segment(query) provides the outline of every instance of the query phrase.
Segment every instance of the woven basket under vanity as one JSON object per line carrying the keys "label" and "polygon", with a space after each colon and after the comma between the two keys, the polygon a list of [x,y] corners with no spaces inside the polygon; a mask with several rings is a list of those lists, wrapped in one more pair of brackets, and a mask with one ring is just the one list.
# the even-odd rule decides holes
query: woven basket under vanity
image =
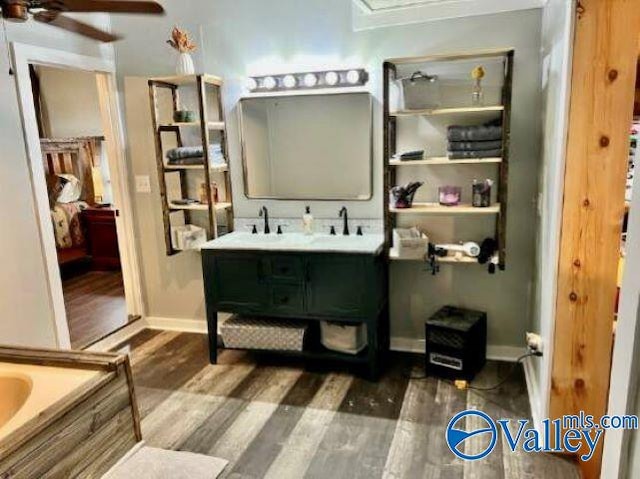
{"label": "woven basket under vanity", "polygon": [[303,322],[265,318],[255,318],[239,316],[234,316],[221,325],[221,334],[225,348],[238,349],[271,350],[288,351],[303,351],[304,342],[308,328],[308,324]]}

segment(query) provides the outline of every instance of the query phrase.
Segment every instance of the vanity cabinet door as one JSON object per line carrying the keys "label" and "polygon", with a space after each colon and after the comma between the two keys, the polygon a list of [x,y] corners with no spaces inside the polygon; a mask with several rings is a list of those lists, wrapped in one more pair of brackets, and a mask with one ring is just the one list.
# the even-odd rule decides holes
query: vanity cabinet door
{"label": "vanity cabinet door", "polygon": [[212,283],[205,286],[212,289],[212,298],[215,308],[220,311],[242,313],[263,313],[269,305],[269,288],[264,275],[264,261],[260,255],[220,255],[212,258],[211,265],[205,265],[213,268]]}
{"label": "vanity cabinet door", "polygon": [[358,317],[363,318],[367,316],[367,310],[365,300],[366,279],[363,261],[356,257],[320,255],[316,258],[309,258],[306,264],[307,272],[307,312],[311,315],[333,317],[337,319]]}

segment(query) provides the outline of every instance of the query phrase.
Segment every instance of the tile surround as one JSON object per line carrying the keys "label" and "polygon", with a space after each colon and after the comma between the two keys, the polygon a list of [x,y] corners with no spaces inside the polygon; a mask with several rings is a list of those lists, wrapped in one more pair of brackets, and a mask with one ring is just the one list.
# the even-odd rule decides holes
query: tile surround
{"label": "tile surround", "polygon": [[[351,233],[355,234],[359,226],[362,226],[364,234],[384,233],[384,228],[383,221],[375,219],[367,219],[349,218],[349,228]],[[284,233],[303,232],[303,227],[302,218],[285,218],[269,217],[270,230],[275,233],[279,224],[282,228]],[[334,226],[338,235],[342,232],[343,223],[340,218],[332,219],[323,219],[315,218],[313,225],[313,229],[315,233],[329,233],[331,226]],[[253,225],[257,225],[258,231],[262,231],[264,222],[262,218],[235,218],[235,231],[251,232]]]}

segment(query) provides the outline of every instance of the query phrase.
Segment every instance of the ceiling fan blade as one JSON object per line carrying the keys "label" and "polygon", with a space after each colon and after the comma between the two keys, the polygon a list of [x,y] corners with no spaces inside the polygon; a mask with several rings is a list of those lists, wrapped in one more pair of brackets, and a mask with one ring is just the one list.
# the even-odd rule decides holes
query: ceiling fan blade
{"label": "ceiling fan blade", "polygon": [[118,13],[141,14],[164,14],[164,8],[156,2],[152,1],[107,0],[44,0],[40,2],[40,6],[49,10],[75,12],[99,12]]}
{"label": "ceiling fan blade", "polygon": [[60,14],[56,12],[38,12],[33,15],[33,18],[37,21],[58,27],[68,31],[106,43],[116,41],[122,37],[117,36],[96,28],[88,24]]}

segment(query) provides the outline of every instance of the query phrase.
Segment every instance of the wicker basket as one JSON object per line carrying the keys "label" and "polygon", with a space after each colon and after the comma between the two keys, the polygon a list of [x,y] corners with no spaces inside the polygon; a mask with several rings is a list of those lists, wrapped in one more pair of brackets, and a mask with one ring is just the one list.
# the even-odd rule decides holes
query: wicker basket
{"label": "wicker basket", "polygon": [[419,260],[424,259],[428,251],[429,237],[416,228],[406,229],[398,228],[393,230],[393,248],[397,253],[399,258],[408,259],[414,259]]}
{"label": "wicker basket", "polygon": [[225,348],[239,349],[290,351],[303,351],[304,341],[308,328],[308,324],[304,322],[266,318],[258,318],[235,316],[225,322],[221,327],[221,334]]}

